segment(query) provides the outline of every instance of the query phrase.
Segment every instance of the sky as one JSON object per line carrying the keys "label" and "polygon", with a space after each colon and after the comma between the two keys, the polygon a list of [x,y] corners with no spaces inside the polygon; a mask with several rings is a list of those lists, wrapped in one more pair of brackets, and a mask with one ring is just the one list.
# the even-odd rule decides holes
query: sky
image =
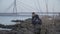
{"label": "sky", "polygon": [[[48,7],[48,12],[54,12],[52,11],[56,12],[60,12],[60,0],[16,0],[16,2],[17,12],[47,12],[46,9],[46,2]],[[0,7],[0,13],[12,13],[13,11],[14,6],[14,2],[15,0],[0,0],[0,5],[1,9]],[[14,12],[16,12],[15,10]]]}

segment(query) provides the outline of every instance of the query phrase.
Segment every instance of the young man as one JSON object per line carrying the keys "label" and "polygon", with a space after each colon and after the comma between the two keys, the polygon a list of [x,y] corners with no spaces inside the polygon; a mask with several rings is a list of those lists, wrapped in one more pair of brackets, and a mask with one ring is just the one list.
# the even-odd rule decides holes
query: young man
{"label": "young man", "polygon": [[41,28],[40,27],[42,23],[42,22],[38,15],[34,12],[32,12],[32,23],[34,26],[35,34],[40,34]]}

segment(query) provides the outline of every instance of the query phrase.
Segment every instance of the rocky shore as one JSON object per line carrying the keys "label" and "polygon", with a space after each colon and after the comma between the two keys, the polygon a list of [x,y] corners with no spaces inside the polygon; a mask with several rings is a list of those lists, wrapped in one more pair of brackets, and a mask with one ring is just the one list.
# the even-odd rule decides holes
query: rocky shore
{"label": "rocky shore", "polygon": [[[9,26],[5,28],[11,28],[13,30],[8,31],[4,30],[6,31],[2,30],[0,30],[0,34],[34,34],[34,26],[32,25],[31,18],[27,19],[22,22],[19,23],[21,24],[9,25],[10,26],[6,25]],[[60,26],[56,24],[60,23],[59,21],[58,23],[55,19],[53,23],[53,18],[45,16],[45,17],[40,18],[42,19],[41,32],[38,33],[45,34],[56,34],[56,29],[58,29],[57,26]],[[39,26],[41,25],[37,25]],[[36,27],[38,28],[40,27]],[[50,18],[51,18],[51,19],[50,20]]]}

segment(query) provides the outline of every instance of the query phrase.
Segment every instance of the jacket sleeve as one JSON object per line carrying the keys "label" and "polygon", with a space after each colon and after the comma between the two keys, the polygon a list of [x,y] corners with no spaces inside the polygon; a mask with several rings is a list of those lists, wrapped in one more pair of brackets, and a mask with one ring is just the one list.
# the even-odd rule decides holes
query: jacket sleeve
{"label": "jacket sleeve", "polygon": [[36,19],[40,19],[38,15],[36,15]]}
{"label": "jacket sleeve", "polygon": [[42,24],[42,20],[40,19],[38,15],[36,15],[36,18],[39,20],[40,24],[39,22],[40,26]]}

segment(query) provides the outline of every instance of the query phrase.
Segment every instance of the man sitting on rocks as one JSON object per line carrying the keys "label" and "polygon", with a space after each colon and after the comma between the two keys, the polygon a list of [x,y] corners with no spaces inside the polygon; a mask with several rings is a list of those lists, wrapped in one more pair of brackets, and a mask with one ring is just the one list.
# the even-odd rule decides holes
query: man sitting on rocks
{"label": "man sitting on rocks", "polygon": [[36,12],[32,12],[32,23],[34,26],[34,33],[36,34],[40,34],[41,28],[40,27],[42,23],[42,22],[38,15],[36,14],[34,13]]}

